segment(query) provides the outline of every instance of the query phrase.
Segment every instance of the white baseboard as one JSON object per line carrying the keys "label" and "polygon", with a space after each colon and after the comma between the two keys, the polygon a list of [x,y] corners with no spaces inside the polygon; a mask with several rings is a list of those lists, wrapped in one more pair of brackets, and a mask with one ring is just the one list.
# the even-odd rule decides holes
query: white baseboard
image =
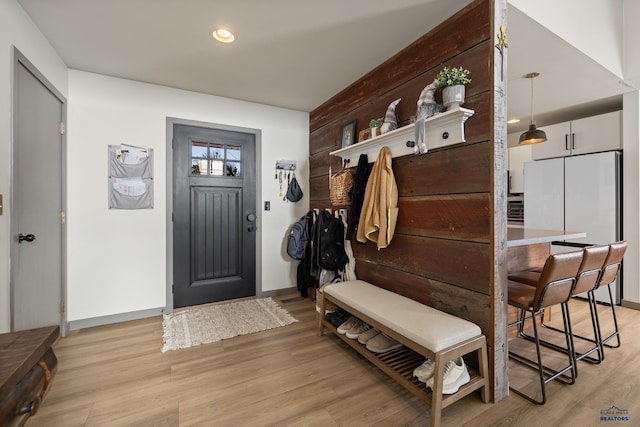
{"label": "white baseboard", "polygon": [[[67,325],[67,331],[75,330],[99,326],[152,317],[162,315],[165,311],[165,306],[156,308],[138,311],[98,317],[71,321]],[[291,287],[289,288],[285,288],[260,292],[259,297],[263,298],[270,297],[275,297],[289,294],[297,292],[297,287]]]}
{"label": "white baseboard", "polygon": [[288,288],[283,288],[279,289],[260,292],[260,295],[257,296],[261,298],[271,297],[275,297],[283,295],[285,295],[293,293],[298,292],[297,287],[290,287]]}
{"label": "white baseboard", "polygon": [[106,325],[116,323],[158,316],[163,314],[164,307],[150,309],[137,311],[97,317],[85,319],[76,320],[68,322],[67,330],[74,330]]}
{"label": "white baseboard", "polygon": [[640,311],[640,303],[630,301],[626,300],[622,300],[621,303],[622,306],[628,308]]}

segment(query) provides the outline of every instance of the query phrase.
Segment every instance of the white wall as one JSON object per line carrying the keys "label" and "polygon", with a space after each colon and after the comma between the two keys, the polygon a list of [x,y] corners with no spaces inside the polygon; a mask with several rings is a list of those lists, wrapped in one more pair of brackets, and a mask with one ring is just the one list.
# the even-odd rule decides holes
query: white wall
{"label": "white wall", "polygon": [[[281,248],[289,225],[305,213],[309,205],[307,195],[298,203],[285,203],[278,196],[278,183],[274,179],[275,161],[279,159],[298,160],[297,176],[308,194],[308,113],[267,106],[136,82],[73,70],[69,70],[68,154],[68,320],[73,321],[164,307],[166,287],[166,205],[166,118],[171,117],[261,130],[262,145],[258,151],[262,153],[257,212],[261,220],[261,270],[256,271],[262,282],[262,292],[295,286],[294,265]],[[108,210],[107,205],[107,146],[121,143],[152,147],[155,155],[154,175],[155,205],[153,210]],[[264,200],[271,200],[271,212],[263,211]]]}
{"label": "white wall", "polygon": [[638,25],[638,18],[640,15],[640,1],[636,0],[623,0],[623,14],[624,54],[624,59],[623,63],[625,80],[632,84],[636,89],[640,89],[640,50],[637,45],[640,41],[640,25]]}
{"label": "white wall", "polygon": [[[593,59],[617,76],[623,78],[623,21],[622,0],[558,0],[508,0],[508,2]],[[626,0],[632,2],[638,0]]]}
{"label": "white wall", "polygon": [[623,180],[624,184],[624,221],[623,225],[625,238],[629,243],[624,265],[624,286],[623,297],[624,301],[635,303],[635,308],[640,302],[640,172],[640,152],[639,148],[640,134],[640,79],[640,51],[637,46],[640,39],[640,26],[636,23],[640,14],[640,2],[636,0],[623,0],[624,67],[624,80],[636,87],[635,91],[625,94],[623,98],[623,138],[624,162],[623,166],[624,174]]}
{"label": "white wall", "polygon": [[13,46],[17,47],[56,88],[61,93],[67,98],[67,68],[55,51],[15,0],[0,0],[0,192],[3,196],[4,206],[4,212],[0,219],[0,333],[10,331],[10,242],[12,237],[10,231],[11,205],[10,201],[12,149],[12,110]]}
{"label": "white wall", "polygon": [[639,172],[640,160],[639,140],[640,136],[640,92],[636,91],[628,93],[623,96],[623,175],[623,234],[628,243],[623,270],[623,300],[638,304],[640,303],[640,262],[640,228],[639,224],[640,200],[640,176]]}

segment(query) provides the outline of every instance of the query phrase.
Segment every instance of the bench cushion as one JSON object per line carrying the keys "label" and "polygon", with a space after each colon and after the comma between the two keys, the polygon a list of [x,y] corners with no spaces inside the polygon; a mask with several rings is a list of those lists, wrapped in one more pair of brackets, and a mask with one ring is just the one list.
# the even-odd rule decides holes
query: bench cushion
{"label": "bench cushion", "polygon": [[331,284],[324,287],[323,291],[336,299],[345,303],[367,316],[414,342],[423,346],[434,352],[440,351],[446,348],[464,341],[481,335],[481,329],[472,322],[456,317],[395,293],[376,286],[364,281],[357,280]]}

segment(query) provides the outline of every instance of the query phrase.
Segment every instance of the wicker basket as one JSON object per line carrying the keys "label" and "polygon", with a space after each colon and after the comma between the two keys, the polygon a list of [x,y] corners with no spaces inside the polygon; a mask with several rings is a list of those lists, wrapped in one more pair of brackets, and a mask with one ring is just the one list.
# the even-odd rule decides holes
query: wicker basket
{"label": "wicker basket", "polygon": [[[318,289],[316,289],[315,293],[316,301],[315,299],[317,313],[321,311],[322,302],[324,298],[323,292],[322,292]],[[326,312],[333,312],[337,310],[338,308],[336,305],[328,301],[327,302],[325,309]]]}
{"label": "wicker basket", "polygon": [[350,204],[349,192],[351,189],[354,181],[350,169],[344,168],[331,176],[330,183],[330,200],[333,206],[346,206]]}

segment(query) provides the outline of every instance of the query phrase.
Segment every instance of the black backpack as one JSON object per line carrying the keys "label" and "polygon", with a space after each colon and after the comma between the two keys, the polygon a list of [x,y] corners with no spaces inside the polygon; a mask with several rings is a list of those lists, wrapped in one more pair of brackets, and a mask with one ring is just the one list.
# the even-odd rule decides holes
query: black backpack
{"label": "black backpack", "polygon": [[292,225],[288,235],[287,248],[287,253],[291,258],[299,260],[304,258],[306,249],[309,243],[313,221],[314,211],[309,211],[309,212]]}
{"label": "black backpack", "polygon": [[314,253],[318,268],[334,271],[343,270],[349,260],[344,248],[344,227],[342,219],[335,218],[332,214],[327,211],[322,211],[319,215],[314,227]]}

